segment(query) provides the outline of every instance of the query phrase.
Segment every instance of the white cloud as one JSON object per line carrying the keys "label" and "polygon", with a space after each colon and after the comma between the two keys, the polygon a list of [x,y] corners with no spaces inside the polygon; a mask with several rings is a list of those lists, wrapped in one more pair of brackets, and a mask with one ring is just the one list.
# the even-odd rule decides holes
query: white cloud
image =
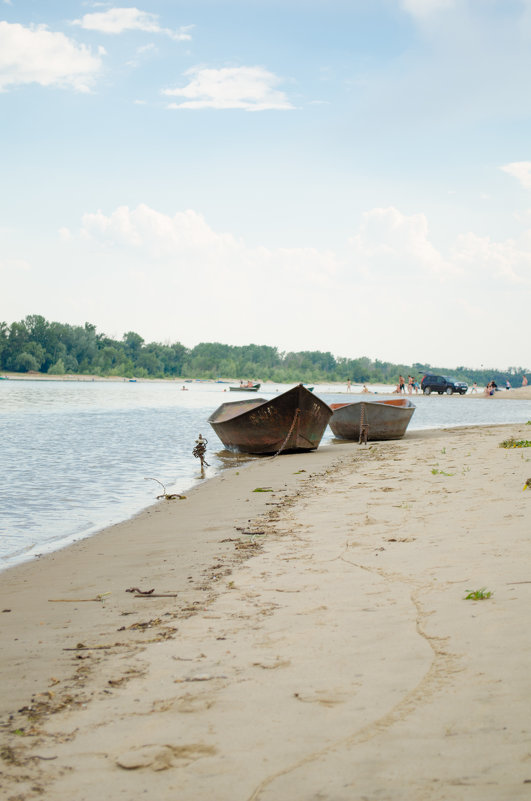
{"label": "white cloud", "polygon": [[326,284],[338,269],[339,261],[335,254],[310,248],[300,248],[272,250],[264,247],[248,248],[242,240],[229,233],[218,233],[209,226],[202,215],[192,210],[169,216],[142,204],[133,210],[123,205],[107,216],[100,211],[83,215],[81,234],[83,238],[105,249],[136,251],[140,260],[156,260],[160,266],[167,265],[173,277],[168,280],[175,282],[185,272],[187,281],[199,285],[206,279],[211,289],[213,283],[230,279],[232,285],[239,280],[247,287],[255,281],[264,289],[262,276],[267,273],[269,286],[273,286],[276,279],[289,283],[299,283],[302,277],[308,286]]}
{"label": "white cloud", "polygon": [[513,162],[501,167],[503,171],[516,178],[522,185],[525,189],[531,189],[531,162],[525,161],[520,162]]}
{"label": "white cloud", "polygon": [[83,215],[82,223],[82,233],[103,245],[112,247],[121,246],[141,248],[153,256],[176,253],[197,248],[204,249],[213,244],[218,252],[225,247],[237,248],[237,241],[230,235],[217,235],[206,223],[203,216],[191,210],[175,214],[172,218],[141,203],[136,209],[131,210],[126,206],[119,207],[108,217],[100,211]]}
{"label": "white cloud", "polygon": [[191,78],[186,87],[162,90],[164,95],[185,98],[184,102],[170,104],[169,108],[188,109],[214,108],[219,109],[242,109],[247,111],[286,110],[294,108],[284,93],[275,88],[282,79],[262,67],[239,67],[235,68],[209,69],[194,68],[184,73]]}
{"label": "white cloud", "polygon": [[447,255],[440,252],[430,240],[427,220],[424,214],[405,215],[395,208],[373,209],[363,214],[359,232],[350,240],[354,279],[371,284],[385,282],[397,292],[403,284],[422,286],[431,285],[439,291],[443,283],[448,287],[461,287],[469,293],[471,286],[489,288],[512,287],[516,284],[531,286],[531,228],[525,229],[519,240],[492,241],[489,237],[480,237],[471,232],[459,236]]}
{"label": "white cloud", "polygon": [[453,253],[453,260],[465,273],[475,281],[480,281],[492,285],[493,279],[497,285],[502,284],[515,284],[531,286],[531,230],[527,230],[519,241],[509,239],[503,242],[494,242],[488,237],[480,237],[472,233],[468,233],[460,236],[457,241]]}
{"label": "white cloud", "polygon": [[395,208],[376,208],[363,214],[359,232],[351,241],[355,263],[369,279],[380,280],[382,276],[394,276],[399,280],[416,275],[438,276],[442,277],[455,273],[455,269],[437,250],[429,240],[427,219],[424,214],[405,215]]}
{"label": "white cloud", "polygon": [[0,261],[0,274],[3,272],[7,274],[9,272],[27,272],[31,270],[31,266],[27,260],[22,258],[2,258]]}
{"label": "white cloud", "polygon": [[102,66],[101,56],[102,50],[95,56],[86,45],[80,45],[59,32],[51,32],[44,26],[26,28],[19,24],[11,24],[0,20],[0,92],[11,86],[34,83],[44,86],[70,87],[78,91],[89,91]]}
{"label": "white cloud", "polygon": [[[250,248],[239,238],[230,233],[220,233],[211,228],[201,214],[192,210],[167,215],[141,203],[135,210],[123,205],[107,215],[101,211],[85,214],[82,219],[81,235],[84,241],[108,252],[124,251],[128,260],[136,253],[139,260],[167,264],[176,275],[186,268],[188,280],[208,276],[213,281],[230,274],[233,283],[238,275],[248,283],[250,274],[267,275],[269,284],[277,278],[285,282],[304,280],[309,285],[339,287],[345,279],[366,284],[384,283],[393,291],[417,283],[454,286],[462,282],[477,282],[479,275],[484,283],[531,284],[531,228],[525,230],[520,240],[496,242],[469,232],[460,236],[447,256],[443,255],[430,240],[427,220],[424,214],[405,215],[395,208],[377,208],[364,213],[358,230],[351,240],[347,261],[334,251],[320,251],[314,248]],[[67,229],[61,229],[61,237],[66,240],[71,236]]]}
{"label": "white cloud", "polygon": [[[441,251],[430,237],[427,219],[422,213],[408,215],[395,208],[371,209],[361,219],[346,254],[309,247],[250,247],[238,235],[213,229],[201,214],[193,210],[168,215],[143,204],[133,208],[125,206],[83,215],[81,231],[61,243],[68,291],[82,299],[78,313],[109,330],[137,330],[148,339],[178,338],[189,346],[198,341],[242,342],[241,314],[222,312],[228,296],[231,309],[254,312],[253,341],[277,345],[283,349],[331,350],[337,355],[365,355],[397,361],[430,361],[434,364],[480,363],[487,355],[499,364],[525,360],[525,338],[531,281],[531,224],[518,241],[493,241],[470,234],[458,238],[452,251]],[[499,328],[489,323],[508,307],[514,321],[507,338],[499,338]],[[471,324],[485,321],[474,339]],[[102,308],[101,284],[105,281],[107,300]],[[111,300],[118,295],[123,299],[119,311]]]}
{"label": "white cloud", "polygon": [[127,62],[128,66],[134,67],[138,67],[140,63],[145,61],[158,52],[157,47],[152,43],[148,44],[137,48],[136,52],[135,57]]}
{"label": "white cloud", "polygon": [[154,33],[161,33],[169,36],[176,41],[186,41],[191,39],[190,31],[193,26],[184,26],[175,31],[160,26],[158,15],[140,10],[134,7],[127,8],[113,8],[106,11],[87,14],[72,23],[78,25],[87,30],[98,31],[102,33],[114,35],[133,30]]}

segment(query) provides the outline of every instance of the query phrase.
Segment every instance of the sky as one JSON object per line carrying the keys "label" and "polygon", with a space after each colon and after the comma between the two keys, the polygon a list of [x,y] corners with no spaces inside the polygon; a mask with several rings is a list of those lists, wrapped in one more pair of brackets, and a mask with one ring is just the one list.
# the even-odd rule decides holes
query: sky
{"label": "sky", "polygon": [[531,369],[531,0],[145,0],[137,5],[75,0],[0,0],[0,320],[9,324],[31,314],[71,325],[95,324],[99,332],[118,339],[134,330],[148,342],[265,344],[283,351],[319,350],[350,358],[362,356],[406,364]]}

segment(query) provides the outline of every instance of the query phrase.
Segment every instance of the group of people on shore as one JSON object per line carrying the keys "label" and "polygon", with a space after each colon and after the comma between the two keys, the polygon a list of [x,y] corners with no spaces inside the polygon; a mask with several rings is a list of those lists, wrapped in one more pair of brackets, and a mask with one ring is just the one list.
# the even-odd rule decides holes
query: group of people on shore
{"label": "group of people on shore", "polygon": [[399,381],[396,388],[392,394],[406,394],[406,386],[407,388],[407,394],[417,394],[421,388],[421,383],[414,377],[408,374],[407,382],[407,386],[404,378],[401,374],[399,377]]}
{"label": "group of people on shore", "polygon": [[[404,377],[400,374],[398,383],[392,394],[417,394],[421,388],[421,383],[414,377],[408,374],[407,385]],[[486,386],[484,390],[485,395],[490,396],[494,394],[498,387],[495,381],[491,380]],[[478,386],[476,381],[474,381],[470,393],[478,393]],[[527,375],[524,375],[522,379],[522,387],[527,387],[528,383]],[[369,393],[371,392],[364,383],[361,393]],[[505,389],[509,391],[512,387],[510,382],[507,378]],[[351,392],[351,380],[347,380],[347,392]]]}
{"label": "group of people on shore", "polygon": [[[491,380],[486,386],[484,390],[484,394],[488,396],[492,396],[498,390],[498,386],[494,380]],[[528,384],[528,380],[525,374],[522,379],[522,387],[526,387]],[[505,389],[508,390],[512,389],[511,382],[507,379],[505,383]],[[477,384],[475,381],[471,392],[477,392]]]}

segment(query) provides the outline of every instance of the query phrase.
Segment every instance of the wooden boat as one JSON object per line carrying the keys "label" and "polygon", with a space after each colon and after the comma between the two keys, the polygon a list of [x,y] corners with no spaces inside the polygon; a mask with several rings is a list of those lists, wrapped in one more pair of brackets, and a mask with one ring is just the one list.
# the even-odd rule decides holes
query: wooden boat
{"label": "wooden boat", "polygon": [[331,404],[333,414],[329,424],[336,438],[363,441],[369,441],[397,439],[403,436],[416,407],[408,398],[372,400],[363,399],[353,402]]}
{"label": "wooden boat", "polygon": [[256,383],[249,382],[246,384],[240,384],[240,386],[230,386],[228,391],[243,392],[256,392],[260,389],[261,383]]}
{"label": "wooden boat", "polygon": [[269,400],[260,398],[224,403],[211,415],[208,421],[227,449],[254,454],[274,454],[278,452],[310,451],[317,448],[332,414],[330,407],[302,386],[299,385]]}

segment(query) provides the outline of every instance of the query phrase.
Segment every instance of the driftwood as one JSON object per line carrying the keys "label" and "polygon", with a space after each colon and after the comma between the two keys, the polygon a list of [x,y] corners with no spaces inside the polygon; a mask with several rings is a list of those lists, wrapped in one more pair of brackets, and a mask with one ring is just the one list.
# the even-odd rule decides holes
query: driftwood
{"label": "driftwood", "polygon": [[144,591],[136,587],[131,587],[133,588],[126,589],[126,592],[135,593],[134,598],[150,598],[173,597],[178,597],[176,593],[155,593],[154,588],[149,590]]}
{"label": "driftwood", "polygon": [[163,498],[167,500],[182,499],[186,499],[186,496],[178,493],[168,494],[165,486],[162,482],[155,478],[149,477],[145,477],[144,481],[145,480],[152,480],[156,482],[161,485],[164,491],[163,494],[156,496],[157,500]]}
{"label": "driftwood", "polygon": [[73,599],[48,599],[48,602],[68,602],[72,603],[87,602],[104,602],[106,596],[110,595],[110,592],[106,592],[98,595],[93,598],[89,598],[81,599],[83,598]]}

